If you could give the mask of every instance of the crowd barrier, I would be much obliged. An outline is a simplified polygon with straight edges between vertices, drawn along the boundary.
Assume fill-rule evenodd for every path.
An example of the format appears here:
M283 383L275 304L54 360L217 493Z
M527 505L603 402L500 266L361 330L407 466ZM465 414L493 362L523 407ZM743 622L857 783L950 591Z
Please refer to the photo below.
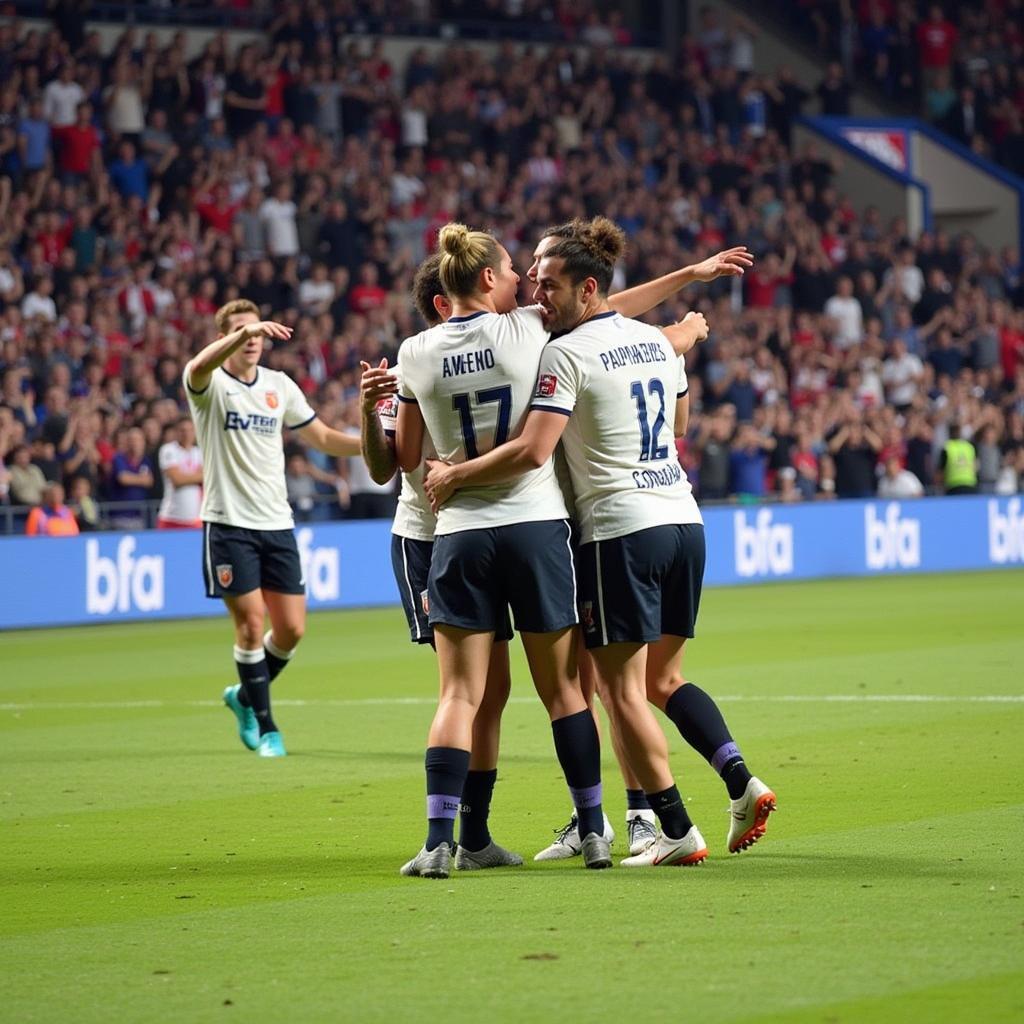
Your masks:
M954 497L901 501L850 501L815 504L722 507L705 510L708 551L706 585L730 585L760 581L980 569L1024 565L1024 503L1020 497ZM214 615L222 614L221 603L205 598L201 572L201 531L144 531L133 533L103 533L70 538L0 538L0 629ZM300 526L295 533L304 564L310 608L364 607L397 603L398 595L390 566L389 521L367 521Z

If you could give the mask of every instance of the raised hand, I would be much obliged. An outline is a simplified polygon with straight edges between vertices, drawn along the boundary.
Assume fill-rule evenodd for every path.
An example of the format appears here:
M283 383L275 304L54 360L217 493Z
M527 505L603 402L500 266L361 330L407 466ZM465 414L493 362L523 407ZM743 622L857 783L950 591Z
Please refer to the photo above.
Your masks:
M372 412L380 401L397 392L398 386L398 378L394 373L388 370L388 362L386 358L382 358L378 366L374 367L366 361L361 361L360 366L363 372L360 383L360 401L364 412Z
M695 280L703 282L710 282L722 276L739 276L744 274L745 270L753 265L754 257L748 250L746 246L738 246L717 253L692 267L691 271Z
M690 311L683 319L683 324L690 324L695 330L694 341L699 342L705 340L709 332L709 327L703 313L695 311Z
M294 328L272 321L263 321L245 325L242 329L245 333L247 340L262 337L286 341L290 339Z

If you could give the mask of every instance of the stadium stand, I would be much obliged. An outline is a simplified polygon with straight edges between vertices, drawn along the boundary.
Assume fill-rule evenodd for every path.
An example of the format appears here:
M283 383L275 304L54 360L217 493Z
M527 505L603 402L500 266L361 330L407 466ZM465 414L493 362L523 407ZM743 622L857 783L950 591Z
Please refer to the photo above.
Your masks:
M692 305L706 311L713 334L691 357L691 430L677 443L701 500L790 501L943 490L940 459L954 423L977 450L979 491L1017 494L1024 480L1024 296L1019 252L984 252L969 235L925 234L915 238L833 187L834 166L813 149L792 150L789 129L813 94L789 74L754 75L749 57L754 38L741 27L684 36L676 59L613 44L642 41L650 26L630 26L597 4L582 22L567 17L578 5L554 4L549 49L509 42L488 48L464 40L414 48L406 64L395 66L377 38L349 35L355 4L289 4L256 41L236 46L220 32L192 58L184 28L163 48L154 34L128 28L108 53L73 4L58 4L56 28L42 31L9 19L0 29L0 530L21 533L50 481L62 483L81 530L154 522L161 485L157 452L184 411L180 374L189 355L210 338L215 307L242 294L296 328L295 342L268 353L268 362L297 378L328 424L356 426L359 360L393 359L401 339L420 328L408 298L412 271L452 218L494 229L523 269L543 226L604 212L624 226L631 243L617 285L663 274L727 245L747 244L760 260L744 281L698 286L650 315L652 323L678 317ZM289 483L304 520L347 515L349 468L290 445ZM426 38L466 5L361 3L366 18L404 17ZM983 73L1020 84L1019 44L1006 37L1007 63ZM537 31L536 3L505 4L484 4ZM248 27L259 24L260 11L241 2L227 12Z

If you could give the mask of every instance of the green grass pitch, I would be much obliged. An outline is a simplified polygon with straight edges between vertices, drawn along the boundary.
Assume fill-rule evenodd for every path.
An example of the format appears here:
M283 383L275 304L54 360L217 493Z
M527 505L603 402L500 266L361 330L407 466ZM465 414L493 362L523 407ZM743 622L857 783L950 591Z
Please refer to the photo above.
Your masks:
M1024 572L789 584L709 591L687 673L718 697L751 767L778 792L780 807L760 845L737 857L724 853L726 796L710 769L670 731L675 774L712 853L700 869L584 872L579 861L540 865L529 860L569 812L546 720L517 651L492 823L496 838L527 856L527 867L429 881L399 878L398 867L422 843L422 753L437 677L430 652L408 644L399 609L314 615L303 648L274 689L279 723L292 756L267 762L243 750L218 696L232 676L229 623L219 620L0 634L0 1020L13 1022L462 1021L632 1020L844 1022L1024 1020L1024 803ZM625 800L610 756L605 758L606 809L621 827Z

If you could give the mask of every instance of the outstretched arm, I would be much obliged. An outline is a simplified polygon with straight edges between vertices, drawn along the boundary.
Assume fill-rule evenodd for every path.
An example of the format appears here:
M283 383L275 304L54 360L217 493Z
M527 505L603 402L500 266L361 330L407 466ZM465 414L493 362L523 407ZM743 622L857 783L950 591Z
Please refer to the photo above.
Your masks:
M522 432L515 438L470 461L456 465L428 460L425 489L435 511L456 491L465 487L490 485L509 481L544 464L551 457L568 421L567 414L534 410L529 412Z
M625 290L609 297L609 306L628 318L638 316L659 305L684 287L695 282L709 282L721 276L738 276L743 274L747 268L753 265L753 257L744 245L720 252L697 264L685 267L656 279Z
M317 418L296 431L304 442L333 457L354 456L360 455L361 449L360 435L351 433L344 433L329 427Z
M266 321L245 325L235 331L212 342L200 351L186 366L186 383L192 392L202 392L208 387L212 373L236 351L249 340L260 336L288 340L292 334L292 328L272 321Z
M710 329L702 313L690 312L685 316L683 320L671 325L661 328L662 333L666 336L677 356L682 357L699 342L707 338Z

